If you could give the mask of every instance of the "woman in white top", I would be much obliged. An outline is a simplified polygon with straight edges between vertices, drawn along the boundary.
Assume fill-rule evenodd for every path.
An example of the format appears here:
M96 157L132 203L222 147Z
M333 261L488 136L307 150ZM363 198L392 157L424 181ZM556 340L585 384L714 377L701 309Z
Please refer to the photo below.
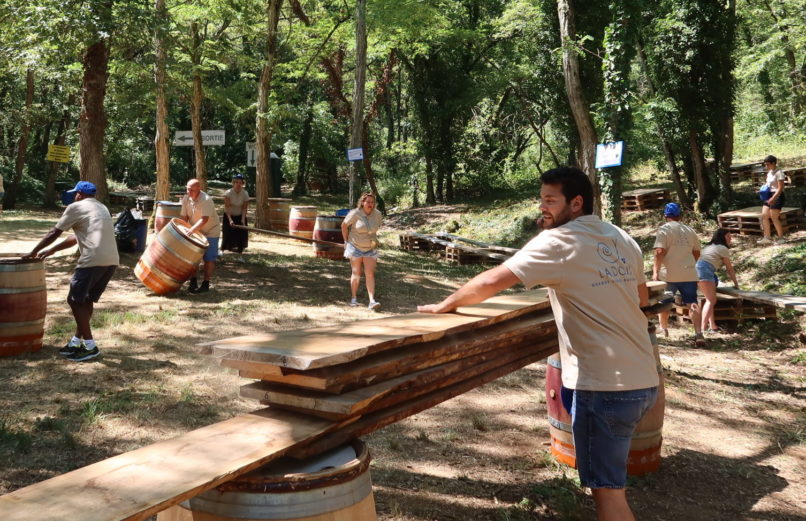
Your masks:
M224 201L223 238L221 248L222 251L226 250L241 253L248 245L248 231L231 227L235 225L247 226L247 214L249 202L249 194L244 188L244 177L240 174L235 174L232 180L232 188L226 191L224 195Z
M778 236L777 242L782 241L784 233L780 219L780 213L785 204L784 191L784 187L786 176L781 170L777 168L777 158L769 154L764 160L763 164L767 171L766 182L772 192L772 194L769 199L763 202L761 219L763 232L763 237L758 244L768 244L772 243L771 236L770 221L771 219Z
M720 267L724 266L735 287L738 288L738 283L735 272L729 257L729 249L732 243L732 235L728 230L721 228L715 231L710 242L701 251L700 256L696 264L699 291L704 295L706 301L702 310L701 317L702 331L706 331L709 326L708 332L719 332L714 317L714 310L717 299L716 289L718 280L715 273Z
M351 273L350 284L352 296L350 306L358 306L357 291L360 284L362 269L366 276L366 286L369 297L369 309L376 310L380 307L380 303L375 300L375 273L378 256L378 246L377 233L382 223L382 214L375 208L376 204L375 196L371 193L363 193L360 198L356 208L348 213L341 225L342 234L345 239L345 251L344 256L351 262Z

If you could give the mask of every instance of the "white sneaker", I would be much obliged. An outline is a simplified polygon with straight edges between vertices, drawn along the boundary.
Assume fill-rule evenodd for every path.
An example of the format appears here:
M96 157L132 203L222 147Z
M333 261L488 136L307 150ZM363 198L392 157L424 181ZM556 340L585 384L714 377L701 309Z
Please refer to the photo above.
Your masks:
M773 243L771 239L766 237L765 237L756 242L759 245L769 245Z
M357 300L356 298L352 298L350 302L350 306L353 307L355 307L359 305Z
M780 237L778 238L777 238L772 242L776 245L780 245L786 243L786 241L784 238Z
M368 309L372 310L376 310L380 308L381 304L378 302L373 300L369 302Z

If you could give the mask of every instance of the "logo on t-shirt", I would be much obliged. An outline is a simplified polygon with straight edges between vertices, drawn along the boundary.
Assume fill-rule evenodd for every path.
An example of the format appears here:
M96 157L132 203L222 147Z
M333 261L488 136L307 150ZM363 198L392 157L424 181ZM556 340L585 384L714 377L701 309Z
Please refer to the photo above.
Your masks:
M627 259L619 254L617 242L613 240L612 247L600 241L597 246L597 254L603 263L598 268L600 278L599 282L593 284L593 286L601 286L614 283L624 283L636 280L632 272L632 267L628 264Z

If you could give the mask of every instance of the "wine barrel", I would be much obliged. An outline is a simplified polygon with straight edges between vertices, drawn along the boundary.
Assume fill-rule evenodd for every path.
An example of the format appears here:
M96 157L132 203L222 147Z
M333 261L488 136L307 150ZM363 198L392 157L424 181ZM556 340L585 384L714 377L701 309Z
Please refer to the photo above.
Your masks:
M181 218L181 203L177 203L169 201L157 201L156 210L154 222L155 232L159 233L166 224L175 218Z
M341 225L344 219L344 216L317 216L315 222L313 233L313 239L343 244L340 246L329 244L313 243L313 249L315 256L335 260L347 260L344 256L344 240L341 229Z
M641 475L657 471L660 466L662 437L662 431L665 409L664 379L658 349L654 326L650 325L649 331L657 364L660 379L657 400L636 427L631 442L627 465L627 475ZM576 468L576 462L570 412L566 410L561 398L562 370L559 354L548 357L546 371L546 400L548 412L552 455L560 462Z
M359 440L303 461L284 457L161 512L156 521L242 521L265 520L308 521L377 521L369 469L370 456L366 445Z
M208 242L204 236L198 233L188 234L190 224L180 219L173 219L160 231L139 260L135 268L135 274L144 285L159 295L170 293L178 290L184 281L195 275L199 264L208 246Z
M268 198L269 228L271 230L287 232L289 223L289 216L291 199L283 198Z
M47 302L44 261L39 259L26 260L16 256L9 258L0 258L0 356L12 356L27 352L34 352L41 349L44 330Z
M312 239L317 213L317 206L293 206L289 213L288 226L289 234L293 236Z

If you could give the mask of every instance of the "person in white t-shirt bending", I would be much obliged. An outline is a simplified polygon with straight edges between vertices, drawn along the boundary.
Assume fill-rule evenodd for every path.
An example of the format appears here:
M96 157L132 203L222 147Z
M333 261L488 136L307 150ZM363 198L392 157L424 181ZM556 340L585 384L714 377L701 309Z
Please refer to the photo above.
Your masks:
M705 298L705 303L702 310L701 326L704 332L707 327L709 332L719 332L714 316L714 310L717 299L716 289L717 283L716 271L724 265L727 272L735 287L738 288L738 283L735 272L729 257L729 249L732 243L732 236L729 230L720 228L715 231L710 242L704 247L696 264L696 268L699 280L698 285Z
M696 346L701 347L706 344L701 331L700 316L697 292L697 274L695 266L700 254L700 243L695 231L681 222L681 207L676 203L668 203L664 209L666 223L657 230L654 247L653 281L664 280L667 284L667 290L674 294L679 292L684 305L688 307L695 333L694 341ZM669 311L659 314L660 327L664 335L668 337L668 327Z
M623 230L593 215L593 190L587 176L577 168L561 167L543 173L540 190L542 218L538 222L544 230L500 266L481 273L440 303L417 307L420 312L449 313L460 307L478 303L520 282L529 287L539 284L547 286L558 331L563 387L572 390L572 429L581 484L591 487L599 521L630 521L634 518L626 499L626 467L631 437L636 425L656 400L659 382L655 358L647 329L647 318L639 307L648 300L642 253L636 242ZM606 411L612 421L602 421Z
M771 189L771 197L762 203L762 214L761 218L763 237L757 244L763 245L772 244L771 236L770 221L772 221L778 236L775 242L778 243L783 242L784 231L780 219L780 214L785 204L785 198L784 189L786 176L781 170L777 168L777 157L769 155L762 161L767 172L765 183Z
M75 271L71 279L67 300L76 323L76 331L73 338L58 352L72 361L83 361L99 356L99 351L91 331L90 322L95 307L120 262L115 237L113 220L107 207L95 198L96 186L89 181L80 181L71 192L75 193L74 203L69 204L56 224L26 257L46 258L56 252L78 244L80 254ZM43 249L52 243L65 231L71 229L75 233L49 249Z

